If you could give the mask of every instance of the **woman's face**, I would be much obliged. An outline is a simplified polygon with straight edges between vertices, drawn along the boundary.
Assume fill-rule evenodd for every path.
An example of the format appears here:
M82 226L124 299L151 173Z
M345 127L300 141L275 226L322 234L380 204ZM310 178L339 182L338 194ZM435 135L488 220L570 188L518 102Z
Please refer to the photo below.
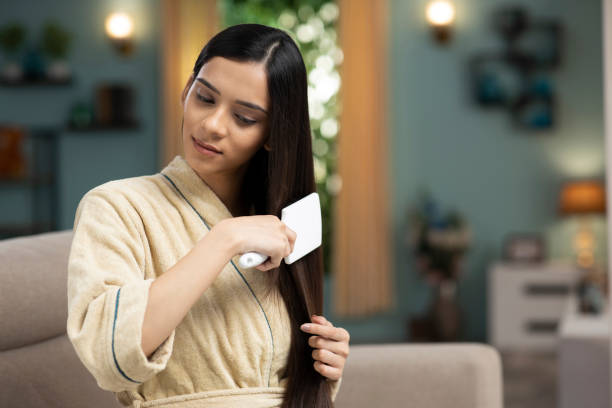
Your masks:
M231 182L240 182L250 159L266 142L268 101L267 78L263 64L248 62L238 62L220 57L212 57L200 70L196 78L192 74L186 85L181 98L183 109L183 123L182 136L185 158L190 165L202 178L218 176L227 176ZM221 152L213 153L198 145L207 144Z

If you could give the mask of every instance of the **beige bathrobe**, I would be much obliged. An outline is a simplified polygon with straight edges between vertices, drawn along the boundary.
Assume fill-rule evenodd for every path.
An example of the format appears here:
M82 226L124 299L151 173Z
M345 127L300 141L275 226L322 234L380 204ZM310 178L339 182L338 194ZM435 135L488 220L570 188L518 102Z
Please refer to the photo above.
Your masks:
M252 268L239 268L238 254L224 268L167 339L148 359L141 348L141 332L150 284L183 257L218 222L233 215L181 156L177 156L160 173L112 181L94 188L85 194L77 208L74 225L74 235L68 265L68 308L67 333L80 359L103 389L113 391L123 406L140 407L240 407L259 408L280 406L287 379L285 373L290 343L289 315L279 294L262 299L265 272ZM340 385L340 381L330 381L334 400Z

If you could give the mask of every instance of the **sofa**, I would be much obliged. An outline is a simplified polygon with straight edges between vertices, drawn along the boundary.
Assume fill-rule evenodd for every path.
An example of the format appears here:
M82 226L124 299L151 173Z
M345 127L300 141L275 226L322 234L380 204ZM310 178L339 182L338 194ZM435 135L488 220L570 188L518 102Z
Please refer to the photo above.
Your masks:
M95 380L80 362L66 334L67 304L66 285L68 257L73 231L68 230L0 240L0 280L0 407L41 408L49 407L66 408L76 407L101 408L120 407L113 394L98 387ZM502 375L500 357L497 351L489 345L464 343L426 344L393 343L389 344L352 344L335 406L341 408L377 407L460 408L502 408Z

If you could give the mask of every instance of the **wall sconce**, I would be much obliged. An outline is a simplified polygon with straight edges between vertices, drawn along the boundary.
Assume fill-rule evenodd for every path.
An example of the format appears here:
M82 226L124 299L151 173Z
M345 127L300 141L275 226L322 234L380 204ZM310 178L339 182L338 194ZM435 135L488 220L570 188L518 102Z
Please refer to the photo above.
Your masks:
M132 37L133 29L133 22L130 16L124 13L118 12L120 13L113 13L106 18L105 26L107 35L115 47L122 56L127 56L133 53L133 41Z
M444 44L449 42L451 35L451 30L455 17L455 6L450 0L433 0L427 5L426 12L427 20L432 27L434 39L440 44Z

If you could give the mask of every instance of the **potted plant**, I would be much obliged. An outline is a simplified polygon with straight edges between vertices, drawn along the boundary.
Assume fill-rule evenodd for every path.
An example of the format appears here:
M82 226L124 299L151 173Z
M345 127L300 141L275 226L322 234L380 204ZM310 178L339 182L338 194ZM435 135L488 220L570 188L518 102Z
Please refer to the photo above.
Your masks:
M43 28L41 45L43 52L49 56L50 62L47 68L47 77L53 80L60 81L68 79L71 74L66 58L74 36L69 32L65 30L57 23L53 21L48 21Z
M428 311L424 317L416 319L416 323L424 334L423 339L437 341L454 341L458 339L460 330L461 311L457 301L456 292L457 284L462 272L462 262L471 242L471 231L464 217L458 211L450 211L446 214L442 214L437 204L428 192L423 192L419 204L409 211L410 227L407 237L407 244L415 256L417 268L424 279L434 290L434 295Z
M0 47L6 56L6 60L2 68L1 75L4 80L9 81L19 81L23 76L23 70L19 61L19 53L25 41L26 35L26 30L23 24L16 22L12 22L0 27Z

